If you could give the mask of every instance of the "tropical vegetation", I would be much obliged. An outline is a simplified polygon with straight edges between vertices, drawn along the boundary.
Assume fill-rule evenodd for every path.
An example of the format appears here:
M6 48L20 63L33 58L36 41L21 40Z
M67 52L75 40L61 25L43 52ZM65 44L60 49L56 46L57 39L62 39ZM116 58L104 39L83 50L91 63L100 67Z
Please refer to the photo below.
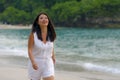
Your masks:
M93 26L103 26L103 27L108 25L115 24L120 24L120 0L0 0L0 23L7 24L24 24L22 25L31 24L33 23L33 21L39 12L47 12L55 24L55 25L60 26L67 26L69 27L74 26L78 27Z

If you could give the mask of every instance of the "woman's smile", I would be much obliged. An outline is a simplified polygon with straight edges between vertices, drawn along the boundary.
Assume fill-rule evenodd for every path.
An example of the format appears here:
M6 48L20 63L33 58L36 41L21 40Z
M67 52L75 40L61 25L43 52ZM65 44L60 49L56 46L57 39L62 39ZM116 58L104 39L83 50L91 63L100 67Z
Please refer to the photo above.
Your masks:
M48 17L45 15L43 14L39 16L38 24L41 26L47 26L48 24Z

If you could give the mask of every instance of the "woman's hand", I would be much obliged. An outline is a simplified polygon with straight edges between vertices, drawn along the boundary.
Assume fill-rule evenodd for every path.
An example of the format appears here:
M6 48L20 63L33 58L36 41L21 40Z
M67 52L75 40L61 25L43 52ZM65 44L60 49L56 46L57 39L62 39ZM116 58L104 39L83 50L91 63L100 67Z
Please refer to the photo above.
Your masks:
M38 65L35 63L32 64L33 69L38 70Z

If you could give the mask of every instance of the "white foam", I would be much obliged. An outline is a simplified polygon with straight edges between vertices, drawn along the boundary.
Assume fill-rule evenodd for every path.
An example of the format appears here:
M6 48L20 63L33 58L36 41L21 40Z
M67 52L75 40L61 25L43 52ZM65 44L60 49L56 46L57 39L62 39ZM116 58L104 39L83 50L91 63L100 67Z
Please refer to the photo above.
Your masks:
M116 73L120 74L120 70L116 68L113 68L105 66L97 65L90 63L85 63L84 66L86 69L91 70L99 71L106 72Z
M8 55L19 56L28 57L27 52L26 50L15 49L11 49L7 48L5 49L0 49L0 54L3 55Z

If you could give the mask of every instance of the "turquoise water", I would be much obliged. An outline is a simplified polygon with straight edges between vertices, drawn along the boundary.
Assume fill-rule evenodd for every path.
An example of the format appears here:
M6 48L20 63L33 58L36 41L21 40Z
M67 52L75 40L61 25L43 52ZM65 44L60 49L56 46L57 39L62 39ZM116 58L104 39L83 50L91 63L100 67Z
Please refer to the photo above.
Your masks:
M116 74L120 74L120 62L119 64L120 58L120 29L90 29L72 28L56 28L57 38L54 45L55 47L55 52L57 61L56 62L56 69L58 70L77 71L83 71L87 70L92 71L96 71L107 72ZM23 60L27 60L28 57L27 52L27 44L28 38L30 31L29 29L0 29L0 51L7 51L10 53L0 53L2 55L6 55L13 56L9 59L13 59L11 58L18 60L22 59ZM22 63L26 66L27 64L27 62ZM15 55L18 58L14 58Z

